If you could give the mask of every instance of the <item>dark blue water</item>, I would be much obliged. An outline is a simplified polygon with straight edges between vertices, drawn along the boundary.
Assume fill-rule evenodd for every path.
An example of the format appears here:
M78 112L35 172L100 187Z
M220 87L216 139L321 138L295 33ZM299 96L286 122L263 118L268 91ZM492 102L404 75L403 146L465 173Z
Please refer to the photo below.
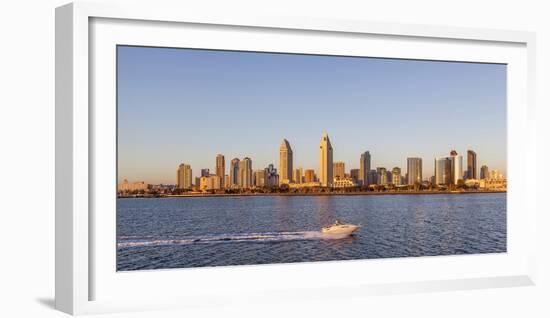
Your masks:
M117 269L124 270L175 268L232 265L282 263L420 256L506 252L506 194L425 194L419 195L310 196L213 197L141 199L118 199L117 216ZM332 223L336 218L363 226L354 236L343 239L327 239L319 231L322 226Z

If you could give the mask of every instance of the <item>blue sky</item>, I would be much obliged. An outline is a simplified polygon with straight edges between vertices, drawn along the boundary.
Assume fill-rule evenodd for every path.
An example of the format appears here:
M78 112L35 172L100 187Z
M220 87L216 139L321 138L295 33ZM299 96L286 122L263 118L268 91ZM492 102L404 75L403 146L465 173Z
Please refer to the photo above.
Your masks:
M463 155L466 167L466 149L473 149L478 154L478 167L484 164L506 173L506 65L329 56L118 46L118 179L141 180L151 183L175 183L176 169L181 162L191 164L194 176L199 175L202 168L214 169L216 153L225 154L226 167L232 158L252 157L253 169L260 169L272 163L278 166L278 149L283 138L288 139L294 152L294 166L318 170L318 148L323 129L328 131L334 150L334 161L345 161L346 169L359 168L360 153L369 150L372 154L372 168L398 166L406 173L406 157L417 156L423 158L424 179L433 175L433 157L448 155L453 148Z

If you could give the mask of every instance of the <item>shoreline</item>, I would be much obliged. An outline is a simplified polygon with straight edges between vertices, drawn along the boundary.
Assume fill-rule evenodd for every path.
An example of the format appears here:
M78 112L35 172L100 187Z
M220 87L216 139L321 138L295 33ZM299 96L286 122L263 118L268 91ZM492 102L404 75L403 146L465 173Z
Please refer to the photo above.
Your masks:
M231 193L217 194L213 193L197 194L164 195L160 196L118 196L117 199L136 198L142 198L146 199L153 198L193 198L216 197L252 197L275 196L348 196L381 195L434 195L451 194L455 195L476 194L484 194L507 193L507 191L490 190L486 191L414 191L392 192L361 192L339 193Z

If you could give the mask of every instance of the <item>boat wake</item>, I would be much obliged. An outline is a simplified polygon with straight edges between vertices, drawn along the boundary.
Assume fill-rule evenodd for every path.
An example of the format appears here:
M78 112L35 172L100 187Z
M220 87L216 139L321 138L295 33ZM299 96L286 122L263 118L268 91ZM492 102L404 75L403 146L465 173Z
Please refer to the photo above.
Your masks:
M340 239L345 237L341 235L328 235L318 231L303 231L301 232L279 232L257 233L237 234L215 235L208 235L193 237L156 237L146 236L142 237L136 236L122 236L118 237L117 244L118 248L123 248L149 246L179 245L200 244L224 243L235 242L277 242L307 240L317 240Z

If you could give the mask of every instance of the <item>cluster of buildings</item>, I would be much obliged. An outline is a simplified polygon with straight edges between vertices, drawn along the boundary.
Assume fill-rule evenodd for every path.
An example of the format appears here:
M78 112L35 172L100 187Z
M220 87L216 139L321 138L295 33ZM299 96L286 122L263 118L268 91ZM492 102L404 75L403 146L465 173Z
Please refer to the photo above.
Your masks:
M487 166L482 166L478 176L477 155L473 150L467 150L467 167L463 170L463 158L453 149L448 156L435 159L434 175L427 180L423 179L422 158L416 157L407 157L407 166L404 174L400 167L389 169L382 167L371 168L371 155L369 151L362 153L359 158L359 169L351 169L347 173L344 161L333 161L333 149L328 134L324 131L319 146L319 167L317 171L310 169L295 168L292 148L288 140L284 139L279 148L279 161L278 170L272 163L262 169L253 170L252 159L248 157L232 159L229 163L229 168L227 173L225 156L221 154L216 155L216 165L214 173L210 173L210 169L201 169L200 176L194 178L191 166L184 163L180 164L177 170L177 181L176 188L185 191L205 191L233 189L273 188L286 186L290 188L321 187L339 188L360 187L390 186L395 187L418 187L429 184L441 187L465 186L475 188L506 190L506 179L495 170L490 172Z

